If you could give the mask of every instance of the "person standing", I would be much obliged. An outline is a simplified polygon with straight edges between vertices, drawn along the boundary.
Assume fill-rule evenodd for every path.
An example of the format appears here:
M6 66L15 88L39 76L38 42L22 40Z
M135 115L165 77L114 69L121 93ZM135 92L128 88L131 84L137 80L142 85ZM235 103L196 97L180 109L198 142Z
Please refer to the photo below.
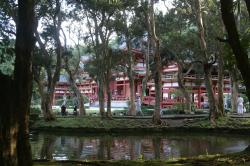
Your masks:
M243 97L241 97L240 94L237 100L237 113L241 115L243 114L244 110L244 103L243 105L244 101Z
M139 93L136 93L136 114L143 116L143 114L141 108L141 101Z

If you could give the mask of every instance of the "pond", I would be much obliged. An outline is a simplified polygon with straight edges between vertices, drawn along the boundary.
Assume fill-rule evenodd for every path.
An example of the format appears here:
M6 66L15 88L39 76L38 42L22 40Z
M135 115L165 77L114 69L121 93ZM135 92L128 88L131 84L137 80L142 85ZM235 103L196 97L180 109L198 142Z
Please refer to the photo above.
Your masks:
M183 157L189 157L210 154L222 154L242 151L247 147L250 142L250 138L246 136L230 135L219 135L211 134L207 135L203 134L173 134L161 135L157 134L151 135L129 136L123 136L99 135L95 136L91 135L83 135L79 134L75 135L62 133L47 133L41 132L41 133L30 134L30 141L33 155L33 159L43 159L66 160L130 160L143 159L147 160L154 159L169 159Z

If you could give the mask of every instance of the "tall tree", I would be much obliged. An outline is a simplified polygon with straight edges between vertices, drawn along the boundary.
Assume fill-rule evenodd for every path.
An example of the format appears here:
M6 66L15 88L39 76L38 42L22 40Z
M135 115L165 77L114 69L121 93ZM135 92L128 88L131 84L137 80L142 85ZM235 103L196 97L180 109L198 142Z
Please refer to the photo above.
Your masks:
M109 1L92 1L88 0L90 1L77 1L76 6L80 7L80 10L85 10L84 16L87 20L87 25L89 32L88 36L89 38L89 45L92 50L93 50L94 60L100 62L96 64L97 69L100 71L96 73L96 78L98 86L98 96L100 113L102 117L106 117L105 112L104 106L105 102L105 94L104 96L105 90L105 86L107 78L107 75L108 70L102 70L104 69L102 68L106 66L104 58L109 56L108 50L110 37L113 31L113 27L112 25L114 21L113 18L114 13L118 11L117 7L120 3L109 3ZM111 73L108 74L109 76ZM106 60L108 59L107 57ZM107 90L107 85L106 88Z
M201 6L200 0L195 0L194 5L194 9L196 17L197 26L199 31L199 38L201 51L202 55L202 59L204 74L204 78L206 86L206 90L208 94L209 106L209 108L210 112L209 117L212 123L215 123L215 119L217 118L218 113L218 109L217 105L213 88L211 72L211 68L213 63L209 62L210 61L209 56L207 50L207 45L205 37L205 32L202 15Z
M43 56L39 58L44 59L44 64L42 64L46 72L46 77L42 79L40 73L37 69L35 65L34 70L35 68L34 77L37 83L39 88L39 92L41 96L41 107L45 120L54 120L55 118L52 112L53 97L55 89L56 84L59 79L62 61L63 49L60 39L61 26L63 19L63 14L61 10L61 4L60 0L54 0L56 1L51 1L40 6L41 10L41 15L44 16L42 19L49 20L48 19L53 21L47 21L44 23L46 26L45 30L41 35L37 30L35 33L37 41L41 51L40 51L42 55L37 56ZM41 37L44 37L44 43ZM46 8L46 11L43 11L44 8ZM38 24L38 19L37 22Z
M155 110L153 116L153 122L156 124L161 124L161 119L160 114L161 108L162 90L162 68L161 64L160 47L160 41L157 35L156 36L155 25L154 6L154 0L151 0L147 3L149 3L149 22L150 24L149 29L149 33L152 38L154 50L154 56L155 70L154 74L155 92Z
M34 44L34 29L36 28L34 25L34 9L35 3L31 0L18 0L18 14L16 28L15 61L14 78L4 75L0 72L0 79L3 84L2 85L0 91L1 91L0 98L5 103L1 105L0 120L1 127L0 130L0 142L1 146L0 151L0 165L32 165L31 152L29 141L29 113L31 96L32 84L32 70L31 72L33 50Z
M133 115L134 116L136 115L135 104L135 81L134 83L135 77L135 70L134 72L135 59L134 55L132 51L134 43L132 42L134 41L143 35L143 27L137 22L142 22L140 18L135 13L136 8L137 9L138 5L136 1L132 1L128 4L126 4L121 7L123 9L117 14L116 15L116 21L115 28L116 32L122 39L126 45L126 49L127 57L126 61L127 67L126 67L129 80L130 92L130 102L129 115Z
M68 28L69 34L69 38L74 42L75 48L73 49L68 49L67 43L67 39L65 34L63 30L62 31L64 38L64 67L69 76L68 80L73 91L77 98L77 106L79 106L79 112L80 116L82 116L86 115L86 111L84 105L84 98L80 90L77 85L77 78L79 78L81 70L80 66L82 53L83 53L83 48L80 47L80 40L81 36L79 32L80 31L78 28L78 32L74 32L77 33L77 43L70 35L71 28L70 24Z
M231 47L235 57L237 66L240 71L246 87L246 93L248 97L248 100L250 100L250 62L248 58L247 50L248 46L243 46L243 44L241 40L238 32L234 14L234 9L233 0L227 0L229 1L224 0L220 0L221 6L221 11L222 17L226 30L228 34L228 42L230 46ZM249 10L249 2L246 0L247 7Z

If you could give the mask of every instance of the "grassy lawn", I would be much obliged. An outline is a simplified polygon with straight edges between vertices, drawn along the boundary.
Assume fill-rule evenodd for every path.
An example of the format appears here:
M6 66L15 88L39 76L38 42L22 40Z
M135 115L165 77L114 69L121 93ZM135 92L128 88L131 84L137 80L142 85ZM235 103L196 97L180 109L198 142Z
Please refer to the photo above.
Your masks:
M114 118L110 119L90 116L82 117L72 117L66 116L68 117L57 117L55 121L45 121L41 118L32 125L32 129L52 129L50 130L57 129L93 129L93 133L95 129L105 129L109 130L116 129L119 131L119 129L127 129L132 131L132 129L137 129L143 131L143 129L147 130L162 131L160 129L166 130L169 129L176 129L180 128L181 130L186 131L184 130L190 131L190 129L200 129L201 131L204 129L217 129L223 131L228 129L238 131L236 130L243 131L250 131L250 119L246 119L242 118L239 119L226 117L225 118L221 118L217 120L215 125L212 125L208 119L183 119L179 120L167 119L161 120L164 122L160 125L156 125L152 123L152 119L144 119L122 118Z
M248 118L238 118L240 119L235 118L223 117L225 118L220 118L216 121L214 125L211 124L209 120L195 120L192 122L186 124L187 127L192 127L209 128L225 128L242 129L250 129L250 119Z
M49 127L72 128L87 128L85 127L92 128L134 128L153 127L158 127L153 124L151 120L145 119L103 119L99 117L58 117L55 121L47 122L42 119L37 120L35 123L32 127L35 128Z

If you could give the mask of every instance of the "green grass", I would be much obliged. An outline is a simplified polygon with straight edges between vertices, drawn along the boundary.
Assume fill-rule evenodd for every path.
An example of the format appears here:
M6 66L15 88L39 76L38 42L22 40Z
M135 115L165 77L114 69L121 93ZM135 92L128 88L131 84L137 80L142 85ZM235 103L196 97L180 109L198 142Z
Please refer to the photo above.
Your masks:
M152 127L156 127L152 122L151 120L145 119L103 119L99 117L58 117L55 121L51 121L47 122L42 119L38 119L40 120L36 121L32 128L58 128L56 127L63 128L108 128L106 129L115 128L135 128Z
M250 119L237 119L225 117L226 118L221 118L217 120L215 125L212 125L208 119L196 119L188 120L184 119L175 121L176 120L170 120L166 119L162 121L165 122L161 125L156 125L152 123L152 119L147 119L119 118L115 118L111 119L98 117L89 116L83 117L72 117L66 116L68 117L57 117L55 121L46 121L41 118L32 124L32 129L56 128L77 129L81 128L104 129L141 129L146 128L154 130L158 130L159 128L163 128L180 127L190 129L194 128L203 129L218 129L222 130L231 129L245 130L246 129L250 131Z
M204 119L191 122L193 123L189 123L185 126L192 127L211 128L221 128L238 129L250 129L250 119L246 118L239 118L239 119L227 117L223 117L216 120L215 125L212 125L210 121L208 119Z

